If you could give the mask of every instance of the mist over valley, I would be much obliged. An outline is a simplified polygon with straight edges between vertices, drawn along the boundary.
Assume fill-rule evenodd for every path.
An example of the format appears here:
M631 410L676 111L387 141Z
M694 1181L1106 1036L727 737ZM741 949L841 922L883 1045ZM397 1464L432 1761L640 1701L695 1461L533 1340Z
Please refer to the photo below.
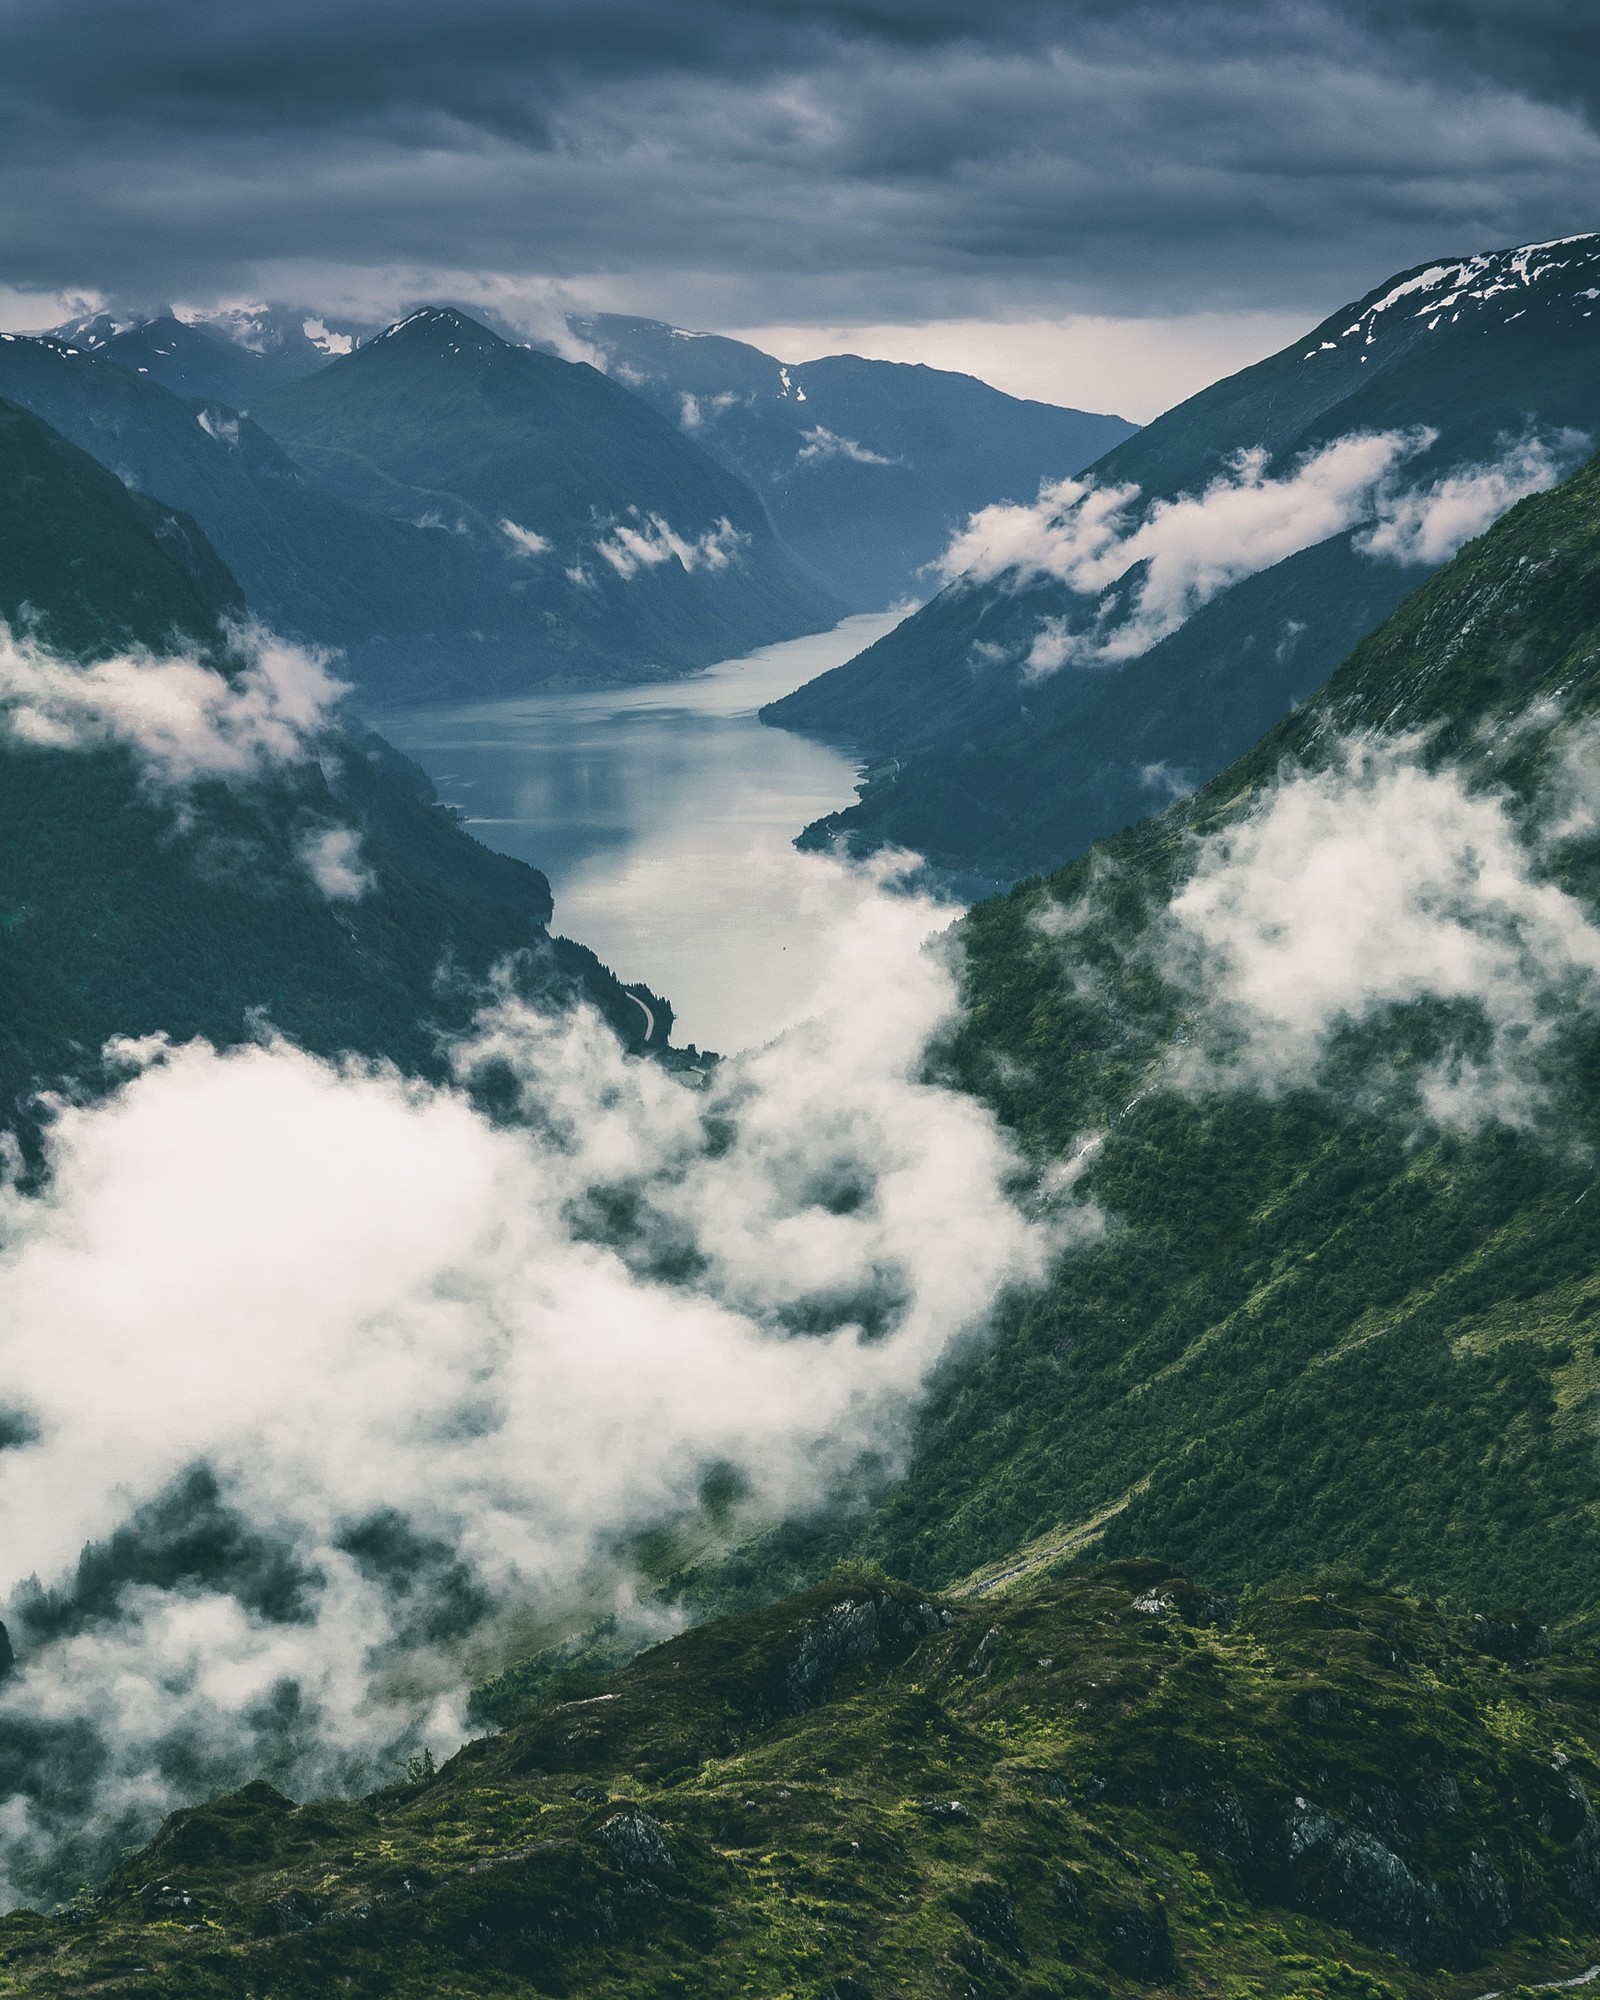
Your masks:
M0 1863L0 1984L18 1994L808 2000L1468 2000L1585 1986L1600 1964L1600 235L1591 232L1600 66L1582 10L911 7L399 9L77 15L44 1L0 23L0 241Z

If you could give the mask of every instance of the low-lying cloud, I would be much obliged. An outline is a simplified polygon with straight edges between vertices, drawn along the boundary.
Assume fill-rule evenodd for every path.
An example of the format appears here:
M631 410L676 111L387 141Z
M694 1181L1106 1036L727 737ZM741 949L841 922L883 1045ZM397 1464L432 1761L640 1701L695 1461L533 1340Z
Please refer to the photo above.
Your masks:
M697 537L685 538L660 514L641 515L630 509L631 519L617 522L596 542L597 551L618 577L625 580L674 560L689 574L701 568L714 574L727 570L750 539L724 516Z
M1385 497L1373 527L1356 538L1358 552L1404 565L1436 566L1445 562L1519 501L1557 485L1592 441L1579 432L1565 429L1553 439L1530 437L1510 446L1498 461L1461 467L1430 484Z
M812 465L838 459L869 466L885 467L902 463L901 459L877 453L854 439L831 431L819 425L802 433L802 446L797 455L796 466Z
M108 1102L59 1112L43 1193L7 1192L0 1218L8 1449L0 1450L0 1511L19 1667L0 1687L0 1734L25 1776L0 1812L7 1900L62 1892L72 1873L182 1799L263 1771L299 1793L372 1782L423 1745L446 1754L464 1735L464 1689L518 1619L558 1616L578 1601L627 1611L633 1587L619 1549L630 1530L695 1513L712 1471L756 1520L794 1512L893 1464L927 1373L1007 1286L1039 1277L1053 1241L1006 1198L1015 1160L985 1109L921 1079L922 1051L955 1002L951 975L921 944L932 917L904 898L871 902L845 927L820 1016L691 1091L653 1064L629 1059L589 1011L542 1017L505 993L455 1055L463 1079L493 1070L523 1119L490 1123L459 1089L423 1087L379 1066L326 1064L285 1045L127 1049L131 1078Z
M148 782L178 789L208 778L242 779L309 755L346 690L320 657L255 628L235 634L236 670L227 675L193 656L131 652L85 666L61 657L34 639L0 626L0 740L41 749L82 750L120 745L131 751Z
M536 531L520 525L508 517L501 520L499 524L501 531L517 553L527 556L538 556L549 552L553 544L548 538Z
M363 859L360 834L351 827L326 827L305 836L299 845L300 860L317 888L331 902L360 900L374 884L373 872Z
M1349 435L1306 455L1281 476L1270 476L1265 449L1242 450L1202 492L1141 504L1138 485L1098 486L1089 478L1047 483L1033 505L996 504L974 513L938 565L945 580L1016 587L1052 579L1090 601L1082 614L1042 619L1023 665L1029 676L1042 678L1066 665L1112 665L1141 656L1233 584L1352 528L1362 528L1353 545L1374 560L1437 566L1517 501L1558 483L1588 441L1573 432L1509 441L1496 461L1461 466L1431 483L1402 486L1400 468L1436 442L1436 432L1416 428Z
M1194 1032L1173 1073L1190 1084L1272 1090L1314 1083L1336 1033L1423 1000L1469 1006L1470 1030L1421 1077L1423 1109L1444 1124L1532 1123L1546 1102L1546 1059L1565 1020L1600 997L1600 930L1577 899L1543 876L1543 842L1527 840L1508 795L1473 784L1457 765L1428 768L1419 740L1357 739L1322 770L1289 772L1270 789L1246 819L1201 841L1193 871L1173 900L1157 939L1165 968L1195 999ZM1586 808L1566 781L1569 832L1587 830ZM1570 743L1568 762L1583 767L1593 792L1592 743Z

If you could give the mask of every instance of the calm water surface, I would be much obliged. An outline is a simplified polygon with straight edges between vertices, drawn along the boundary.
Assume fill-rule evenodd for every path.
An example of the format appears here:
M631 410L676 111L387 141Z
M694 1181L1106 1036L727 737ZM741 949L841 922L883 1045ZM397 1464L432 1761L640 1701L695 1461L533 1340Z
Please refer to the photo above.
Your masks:
M852 803L860 765L839 751L758 723L756 709L863 650L904 613L852 617L830 632L772 646L685 680L639 687L548 693L384 712L376 721L383 734L426 768L443 800L463 808L471 833L491 847L530 862L549 875L556 902L555 928L593 948L625 980L644 980L674 1004L677 1039L728 1052L761 1042L804 1014L825 964L831 932L871 892L860 878L828 859L796 854L791 841L808 821Z

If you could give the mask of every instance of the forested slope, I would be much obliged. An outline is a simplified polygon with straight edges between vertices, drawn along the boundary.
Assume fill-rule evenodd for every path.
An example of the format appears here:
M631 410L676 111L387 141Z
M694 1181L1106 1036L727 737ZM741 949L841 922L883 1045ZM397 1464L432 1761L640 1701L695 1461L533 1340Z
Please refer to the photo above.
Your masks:
M1600 1624L1600 1503L1594 1471L1600 1377L1600 1218L1592 1191L1600 1129L1600 1022L1589 966L1600 861L1591 797L1600 688L1600 473L1593 465L1555 493L1527 501L1423 588L1302 708L1203 792L1058 872L975 909L959 928L968 1011L944 1055L949 1071L992 1102L1036 1156L1046 1190L1076 1154L1072 1194L1104 1210L1104 1239L1064 1259L1049 1291L1015 1304L992 1342L951 1365L925 1416L911 1476L889 1496L868 1542L902 1573L940 1582L1037 1538L1177 1561L1230 1589L1338 1558L1383 1581L1471 1602L1524 1600L1555 1626Z
M37 1090L94 1082L107 1038L162 1033L228 1043L275 1028L314 1050L391 1057L409 1070L440 1070L439 1028L469 1019L491 965L513 953L534 990L588 993L630 1045L639 1043L645 1015L590 951L548 934L550 887L540 872L481 847L433 807L427 778L375 739L331 725L306 755L228 780L203 776L179 786L151 783L134 750L113 731L80 728L70 745L39 734L62 663L127 660L136 679L165 654L207 659L237 693L251 653L218 624L244 611L239 587L189 518L140 497L26 411L0 402L0 614L45 644L45 653L7 654L0 686L0 1119L10 1124ZM306 859L329 834L344 842L358 893L328 895ZM671 1009L651 996L664 1043Z

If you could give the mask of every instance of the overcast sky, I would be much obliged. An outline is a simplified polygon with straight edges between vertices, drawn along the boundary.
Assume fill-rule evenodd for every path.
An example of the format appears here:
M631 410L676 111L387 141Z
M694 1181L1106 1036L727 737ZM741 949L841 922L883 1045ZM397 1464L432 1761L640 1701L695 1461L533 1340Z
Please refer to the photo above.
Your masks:
M843 346L966 367L1023 392L1145 417L1217 373L1271 349L1393 270L1433 257L1600 225L1600 7L1595 0L1354 0L1322 5L1129 4L1120 0L409 0L0 0L0 318L47 324L60 294L85 293L143 305L256 297L373 317L429 295L484 300L534 326L564 304L623 309L755 336L792 358Z

